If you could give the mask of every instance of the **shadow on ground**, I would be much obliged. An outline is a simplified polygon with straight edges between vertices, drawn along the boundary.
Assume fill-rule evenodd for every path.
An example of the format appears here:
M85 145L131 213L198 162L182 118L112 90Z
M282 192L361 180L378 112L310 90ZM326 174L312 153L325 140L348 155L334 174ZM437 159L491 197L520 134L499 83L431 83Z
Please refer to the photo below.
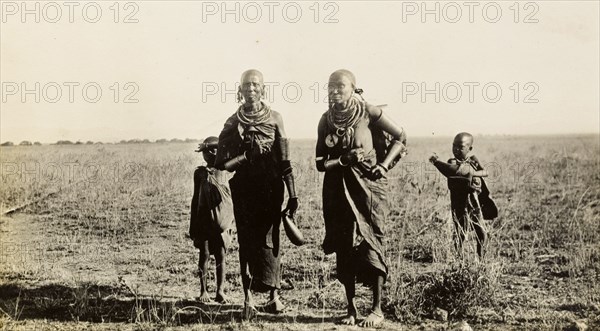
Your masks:
M147 297L135 296L126 290L118 287L105 286L93 284L82 284L77 287L72 287L54 284L31 288L18 284L0 284L0 314L3 312L15 320L38 319L49 319L59 321L116 322L148 322L175 325L198 323L224 323L240 321L241 305L202 304L194 300L185 300L169 297ZM302 315L295 313L286 313L278 315L261 314L255 319L273 322L325 323L332 322L333 318Z

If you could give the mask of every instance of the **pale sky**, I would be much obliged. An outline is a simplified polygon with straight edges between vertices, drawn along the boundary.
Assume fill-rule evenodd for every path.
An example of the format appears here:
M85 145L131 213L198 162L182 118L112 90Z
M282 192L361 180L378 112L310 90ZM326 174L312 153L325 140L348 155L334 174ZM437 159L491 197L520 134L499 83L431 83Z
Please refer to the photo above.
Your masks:
M22 9L20 1L2 1L0 36L0 77L2 94L0 118L0 140L54 142L58 140L118 141L122 139L197 138L218 134L225 119L238 108L233 90L244 69L259 69L272 87L270 105L282 114L288 135L293 138L315 138L318 119L327 108L325 84L330 73L343 67L354 72L368 102L389 105L384 109L412 136L451 135L463 130L478 134L534 134L599 133L599 77L599 1L554 1L518 2L510 1L482 2L470 7L463 2L426 2L427 8L420 8L422 1L280 2L227 2L230 13L222 17L221 2L171 1L133 1L127 8L121 1L118 14L114 1L80 2L71 8L63 2L31 1ZM122 102L131 92L138 103ZM439 23L435 21L435 4L439 5ZM39 6L39 23L35 22L36 2ZM98 86L102 93L93 104ZM23 9L33 12L22 17ZM431 10L423 19L423 9ZM89 87L84 99L83 86ZM240 22L236 22L236 3ZM138 21L124 24L125 19ZM70 88L74 92L69 102Z

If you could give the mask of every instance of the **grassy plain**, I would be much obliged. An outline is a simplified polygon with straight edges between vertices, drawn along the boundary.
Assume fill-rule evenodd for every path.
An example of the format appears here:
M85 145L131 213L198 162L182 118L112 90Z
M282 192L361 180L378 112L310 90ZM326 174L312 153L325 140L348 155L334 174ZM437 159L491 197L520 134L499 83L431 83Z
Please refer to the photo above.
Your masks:
M300 248L283 239L283 297L290 310L279 316L260 314L255 320L241 323L239 314L242 301L236 244L229 250L226 290L233 299L233 306L203 305L198 303L197 253L187 236L193 169L202 162L191 143L154 144L5 147L0 149L2 168L0 206L2 211L36 202L0 219L0 329L81 329L102 330L125 329L278 329L305 330L337 328L332 321L344 312L345 302L341 284L335 279L334 256L325 256L320 248L324 232L321 210L321 175L314 170L314 142L296 140L292 152L301 206L296 220L309 242ZM385 287L385 329L450 329L454 323L465 320L476 330L501 329L561 330L574 320L582 320L592 329L600 329L600 200L599 136L475 137L474 152L492 173L487 182L500 209L500 217L486 224L491 237L489 254L483 264L475 259L473 236L468 240L466 258L459 262L453 252L448 190L444 180L426 160L432 152L449 159L451 138L409 139L410 154L388 174L391 211L385 226L390 275ZM449 312L449 322L432 320L433 309L441 308ZM361 289L359 305L365 313L370 301L369 290ZM208 290L214 291L214 276L212 272Z

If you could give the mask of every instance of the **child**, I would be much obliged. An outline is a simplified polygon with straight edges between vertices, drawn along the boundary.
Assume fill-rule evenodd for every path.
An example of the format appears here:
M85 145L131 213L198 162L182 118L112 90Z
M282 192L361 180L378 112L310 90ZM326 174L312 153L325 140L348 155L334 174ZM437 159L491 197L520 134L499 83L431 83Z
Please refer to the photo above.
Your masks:
M234 221L230 190L227 185L225 173L214 168L215 159L218 142L218 137L207 137L195 152L201 152L207 165L196 168L194 175L194 191L191 206L191 213L189 233L195 247L199 249L199 272L201 288L200 302L207 303L211 301L208 295L206 281L208 262L210 255L214 255L216 260L217 288L215 301L222 304L230 303L223 290L225 270L225 252L231 241L231 229Z
M477 236L477 252L480 259L484 257L484 250L487 239L487 234L482 223L484 219L492 219L496 217L498 212L494 202L491 198L483 177L487 177L488 173L474 155L468 156L473 148L473 136L465 131L456 135L453 142L453 157L446 163L438 160L438 156L434 153L429 160L442 174L448 178L448 185L451 195L451 209L457 237L455 243L458 254L462 257L462 247L466 232L473 226Z

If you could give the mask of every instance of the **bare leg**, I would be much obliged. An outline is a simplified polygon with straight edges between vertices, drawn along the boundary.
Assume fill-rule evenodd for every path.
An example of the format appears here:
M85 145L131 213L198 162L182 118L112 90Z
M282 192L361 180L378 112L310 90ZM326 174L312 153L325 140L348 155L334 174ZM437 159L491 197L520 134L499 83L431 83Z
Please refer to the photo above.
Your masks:
M348 305L347 306L347 315L338 321L339 324L346 325L355 325L358 313L354 300L355 296L355 285L354 280L348 280L343 283L345 290Z
M226 252L224 247L221 247L219 251L215 256L216 262L217 289L215 301L216 301L222 304L229 304L229 299L225 296L224 289L224 284L226 269L226 265L225 256Z
M455 244L455 248L459 259L462 259L463 255L463 245L466 235L466 230L464 224L464 220L462 219L454 219L455 231L454 238Z
M479 222L474 222L473 224L477 237L477 252L480 260L484 260L483 259L485 255L485 250L487 242L487 234L485 230L481 225Z
M378 313L382 313L381 305L381 301L382 291L384 280L384 276L382 275L377 275L375 281L375 286L373 286L373 302L372 309L373 311Z
M208 261L210 257L209 249L208 245L208 241L204 241L202 245L200 245L199 262L199 273L201 289L201 294L198 300L203 303L207 303L211 301L208 295L207 288L207 277Z
M483 216L477 194L469 195L469 199L471 207L468 215L470 216L468 220L472 225L476 233L477 237L477 253L481 262L484 258L487 241L487 234L482 222L483 222Z
M358 325L364 327L373 327L383 323L384 317L381 307L381 298L384 279L383 275L378 274L375 278L373 284L372 288L373 292L373 299L372 310L370 314Z
M244 303L244 307L242 313L242 319L247 320L251 318L256 314L256 310L254 302L250 290L251 279L248 268L249 268L248 262L244 254L240 248L239 258L240 256L240 264L242 280L244 296L245 298Z

